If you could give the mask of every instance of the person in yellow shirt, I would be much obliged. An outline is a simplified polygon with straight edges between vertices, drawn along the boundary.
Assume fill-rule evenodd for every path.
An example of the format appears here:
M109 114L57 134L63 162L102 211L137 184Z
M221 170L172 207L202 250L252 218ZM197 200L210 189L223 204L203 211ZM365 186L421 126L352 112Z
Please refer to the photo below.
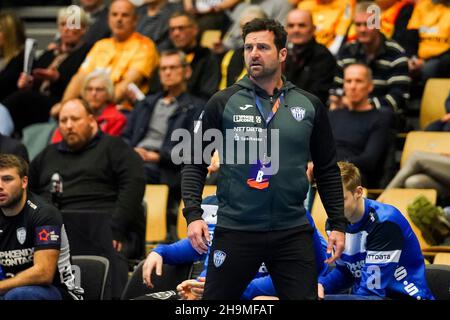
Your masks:
M297 5L298 9L309 11L313 14L313 22L316 27L315 37L317 42L328 47L329 50L335 55L337 54L343 42L352 21L353 14L356 1L354 0L289 0L290 4Z
M409 30L406 29L414 8L414 0L376 0L374 1L378 8L373 8L380 13L380 30L386 38L394 40L404 48L408 56L413 55L417 49L411 42L411 34ZM352 24L347 35L347 42L354 41L357 37L355 24Z
M414 77L424 81L432 77L448 77L450 73L450 0L419 0L416 5L408 25L408 29L417 31L418 37L418 45L417 56L413 56L409 61L409 68L411 73Z
M133 82L144 92L148 92L148 86L147 81L159 63L159 56L153 41L146 37L141 35L135 31L137 23L137 17L134 5L127 0L117 0L112 3L109 11L108 20L109 26L112 32L112 37L98 41L90 51L80 68L67 87L63 97L63 102L79 96L82 82L85 76L96 69L103 69L107 71L115 86L114 92L115 102L120 103L124 100L128 85Z

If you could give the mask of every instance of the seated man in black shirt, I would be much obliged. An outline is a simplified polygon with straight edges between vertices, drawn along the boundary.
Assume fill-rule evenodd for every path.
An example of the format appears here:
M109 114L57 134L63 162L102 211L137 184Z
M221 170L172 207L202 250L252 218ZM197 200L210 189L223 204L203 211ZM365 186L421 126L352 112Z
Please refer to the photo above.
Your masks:
M28 179L28 164L21 158L11 154L0 154L0 300L60 300L66 297L81 299L82 290L76 287L70 264L70 252L67 239L60 212L39 197L27 191Z
M119 267L123 269L114 285L113 295L119 297L127 278L127 267L122 255L127 258L140 259L144 252L144 240L145 222L144 213L141 205L145 186L143 164L138 155L119 138L107 135L100 130L89 106L83 101L76 99L63 104L59 118L59 129L64 140L60 143L47 146L30 164L30 189L59 204L63 214L74 254L95 254L107 256L111 263L111 268L117 271ZM73 215L65 214L68 210L81 212L78 221ZM63 184L58 189L62 192L55 192L54 184ZM98 246L97 252L92 251ZM86 215L88 211L93 213Z
M379 169L384 160L384 155L388 147L389 131L390 125L393 118L391 114L382 112L377 109L370 103L369 95L373 88L371 71L365 64L350 64L344 70L344 95L340 104L332 100L330 107L329 117L337 147L337 156L339 161L348 161L353 163L359 167L365 184L370 187L378 187L380 175Z

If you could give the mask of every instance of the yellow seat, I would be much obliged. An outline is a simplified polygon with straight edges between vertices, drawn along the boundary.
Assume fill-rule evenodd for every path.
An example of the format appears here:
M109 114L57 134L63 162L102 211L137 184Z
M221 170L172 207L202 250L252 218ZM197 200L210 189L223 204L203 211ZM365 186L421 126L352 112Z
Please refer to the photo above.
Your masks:
M406 139L401 158L400 165L402 167L410 155L414 152L419 151L435 153L441 153L450 154L450 132L433 132L413 131L408 133Z
M432 78L427 81L425 87L421 102L420 109L420 113L419 120L421 129L425 129L430 123L441 118L446 113L444 104L450 90L450 78L446 79L442 79Z
M182 239L187 237L187 225L186 220L183 215L182 212L183 207L184 209L184 204L182 200L179 209L177 221L177 234L179 239ZM204 198L208 196L216 194L217 189L217 185L205 185L203 191L202 198Z
M203 32L200 42L201 46L208 48L212 50L214 48L214 44L220 42L221 36L221 32L220 30L208 29Z
M146 243L159 242L165 240L167 232L166 220L167 204L168 200L169 188L167 185L147 184L146 186L144 198L147 207L146 218Z
M433 189L408 189L392 188L384 191L377 200L380 202L392 205L398 209L405 217L411 226L414 233L419 241L420 246L422 251L425 255L434 255L438 252L450 252L450 246L431 246L425 241L419 228L412 222L407 213L407 207L417 196L422 195L426 197L431 203L435 204L437 197L437 191Z
M450 265L450 253L445 252L440 252L436 254L434 258L433 263L434 264Z

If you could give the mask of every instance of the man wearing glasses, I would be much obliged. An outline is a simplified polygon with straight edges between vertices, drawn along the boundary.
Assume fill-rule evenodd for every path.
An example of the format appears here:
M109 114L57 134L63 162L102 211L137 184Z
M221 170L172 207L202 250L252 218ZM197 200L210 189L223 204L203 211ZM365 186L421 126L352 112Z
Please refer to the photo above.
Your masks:
M177 141L171 141L171 135L174 130L182 128L189 129L200 112L205 102L187 92L188 80L192 73L191 68L186 60L186 55L181 51L171 50L161 52L159 76L163 88L161 92L149 95L142 101L136 105L131 114L123 135L126 142L135 149L144 162L146 182L150 184L169 184L169 194L168 215L167 220L169 233L166 240L171 241L176 239L176 224L178 208L181 198L181 185L180 166L175 165L171 160L171 152Z
M197 23L193 16L187 13L175 12L169 20L169 34L171 42L176 49L185 53L187 61L190 65L192 70L192 74L187 82L187 91L206 100L210 98L218 89L220 78L220 72L219 63L210 49L200 46L197 40L199 31ZM150 88L154 93L160 90L159 82L163 83L161 79L157 79L157 74Z

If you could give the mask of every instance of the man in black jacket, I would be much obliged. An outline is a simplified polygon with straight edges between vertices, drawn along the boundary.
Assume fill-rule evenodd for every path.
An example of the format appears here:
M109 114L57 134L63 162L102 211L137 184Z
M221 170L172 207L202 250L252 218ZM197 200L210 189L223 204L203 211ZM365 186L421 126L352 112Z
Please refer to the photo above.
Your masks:
M159 76L164 88L163 92L150 95L135 107L131 114L123 135L124 140L135 149L144 162L146 182L154 184L165 184L169 185L168 217L167 222L169 231L167 240L174 240L176 236L176 224L178 209L181 198L180 166L173 163L171 159L171 152L176 143L170 139L175 129L188 129L192 127L193 121L204 105L204 101L186 92L187 88L187 81L192 72L186 60L186 56L183 52L175 50L162 51L160 59Z
M287 79L292 82L298 87L315 95L325 104L327 102L329 90L332 87L336 63L335 59L329 50L324 46L316 42L314 36L315 28L311 13L307 11L298 9L293 9L288 13L286 27L288 42L288 54L286 60L284 73Z
M343 195L333 138L325 108L316 97L296 87L281 75L281 65L286 59L286 31L277 21L266 19L254 19L243 27L244 57L248 74L238 82L213 96L206 105L200 121L195 124L194 141L201 141L193 146L201 149L204 153L213 151L206 136L214 135L214 144L219 151L221 163L217 194L219 202L216 226L209 256L204 296L206 300L239 299L248 284L258 271L259 266L264 262L271 276L278 295L282 299L300 300L317 298L317 278L312 238L312 229L307 219L303 204L309 185L306 175L307 162L310 156L314 163L314 173L320 195L328 215L328 223L332 225L327 248L328 254L335 248L335 255L325 262L334 262L343 252L345 239L343 231L346 225L343 209ZM197 157L202 154L194 149L191 158L187 157L182 173L182 194L185 205L183 212L188 224L188 237L194 249L200 253L206 253L211 239L206 222L202 218L201 198L209 159Z
M182 51L186 54L186 58L192 69L192 73L187 83L187 91L204 99L208 99L218 90L220 79L220 66L215 56L210 49L203 47L199 44L197 39L199 30L197 23L194 17L187 13L181 12L174 12L169 20L169 34L171 42L175 48ZM157 92L161 90L160 80L156 74L152 81L151 92Z
M127 267L122 256L129 258L141 258L144 250L145 219L141 205L145 186L142 162L133 150L126 145L121 139L104 134L99 130L89 106L81 100L75 99L63 104L59 119L59 128L64 141L47 146L30 164L30 189L53 202L60 207L68 233L73 254L94 254L103 255L110 259L112 271L116 276L113 280L113 297L119 297L127 278ZM117 272L121 267L123 272Z

